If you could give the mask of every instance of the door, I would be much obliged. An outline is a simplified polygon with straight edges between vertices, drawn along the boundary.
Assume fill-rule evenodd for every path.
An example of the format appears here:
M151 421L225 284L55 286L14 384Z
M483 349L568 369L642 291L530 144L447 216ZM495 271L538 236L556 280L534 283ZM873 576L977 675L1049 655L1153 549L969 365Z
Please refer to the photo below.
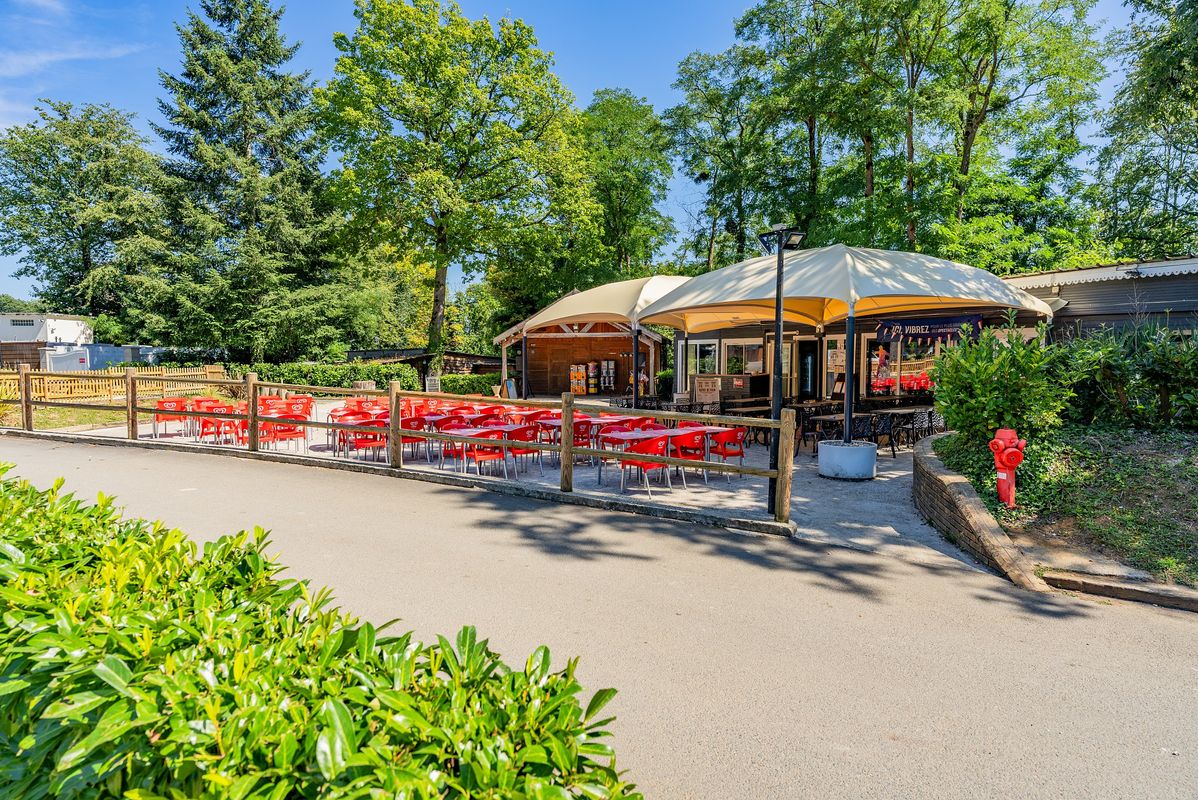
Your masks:
M800 400L807 400L816 399L818 395L818 342L801 340L797 342L798 358L798 395Z

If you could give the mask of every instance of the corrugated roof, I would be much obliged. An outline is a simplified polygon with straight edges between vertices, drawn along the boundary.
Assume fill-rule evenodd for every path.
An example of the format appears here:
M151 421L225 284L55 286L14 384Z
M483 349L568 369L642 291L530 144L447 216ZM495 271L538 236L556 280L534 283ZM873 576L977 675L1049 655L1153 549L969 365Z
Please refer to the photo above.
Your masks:
M1198 274L1198 257L1189 256L1153 261L1146 261L1026 274L1004 277L1007 282L1022 289L1049 288L1053 286L1070 285L1116 280Z

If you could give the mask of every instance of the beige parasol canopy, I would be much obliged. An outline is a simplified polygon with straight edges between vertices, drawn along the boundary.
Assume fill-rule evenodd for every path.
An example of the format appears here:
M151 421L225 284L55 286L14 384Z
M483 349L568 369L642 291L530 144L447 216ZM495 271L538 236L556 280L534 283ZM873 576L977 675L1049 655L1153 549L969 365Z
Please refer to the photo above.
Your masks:
M553 325L563 324L604 322L609 323L637 323L643 309L664 295L685 285L691 278L684 276L653 276L649 277L616 282L569 294L543 309L526 320L521 327L525 332ZM664 324L671 324L669 315L665 315Z
M817 327L847 318L851 306L857 317L918 311L945 311L979 308L1014 308L1052 317L1052 310L1043 302L987 271L918 253L851 247L839 245L784 253L783 292L784 319ZM692 278L640 311L640 322L667 324L691 333L744 324L773 321L775 310L777 256L765 255Z

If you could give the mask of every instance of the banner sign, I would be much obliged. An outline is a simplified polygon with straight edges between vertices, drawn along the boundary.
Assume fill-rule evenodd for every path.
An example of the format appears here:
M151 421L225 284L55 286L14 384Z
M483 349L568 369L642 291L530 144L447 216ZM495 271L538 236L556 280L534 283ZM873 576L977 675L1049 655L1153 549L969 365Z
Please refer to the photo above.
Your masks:
M877 336L879 342L889 342L902 339L927 341L939 339L954 340L958 338L963 325L969 325L973 331L972 336L976 337L981 330L981 314L952 317L901 320L883 320L878 323Z

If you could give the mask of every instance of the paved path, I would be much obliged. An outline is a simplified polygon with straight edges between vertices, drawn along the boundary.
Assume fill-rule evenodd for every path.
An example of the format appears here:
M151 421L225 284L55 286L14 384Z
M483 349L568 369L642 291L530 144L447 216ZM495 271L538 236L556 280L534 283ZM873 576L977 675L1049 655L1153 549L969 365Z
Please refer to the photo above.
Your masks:
M275 548L296 574L333 587L344 606L373 621L398 616L425 638L472 622L515 665L538 643L548 644L557 658L581 655L580 677L588 687L616 686L616 746L626 767L651 798L1195 798L1198 794L1198 617L1136 605L1028 594L947 554L910 542L882 553L772 537L750 537L696 526L382 477L192 454L48 443L0 437L0 459L41 485L62 474L79 494L115 493L132 514L162 518L202 539L256 523L273 529ZM843 526L866 525L859 515L877 512L856 490L846 491L835 506Z

